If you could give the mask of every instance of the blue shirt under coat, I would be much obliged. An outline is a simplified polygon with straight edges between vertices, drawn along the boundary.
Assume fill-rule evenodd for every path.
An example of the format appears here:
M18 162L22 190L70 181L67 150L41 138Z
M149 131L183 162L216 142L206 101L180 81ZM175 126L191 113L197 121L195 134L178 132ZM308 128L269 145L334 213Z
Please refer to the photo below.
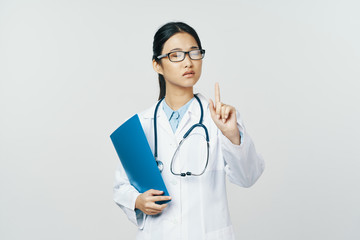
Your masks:
M194 98L194 97L190 100L183 106L176 111L172 110L167 104L165 100L163 102L163 109L168 119L174 134L181 120L185 114Z

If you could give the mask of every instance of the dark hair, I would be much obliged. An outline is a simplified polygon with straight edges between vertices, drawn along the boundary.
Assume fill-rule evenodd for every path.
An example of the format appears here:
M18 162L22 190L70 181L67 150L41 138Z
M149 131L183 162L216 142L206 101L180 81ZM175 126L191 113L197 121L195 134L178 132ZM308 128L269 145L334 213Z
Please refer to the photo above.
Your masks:
M166 41L175 34L180 32L184 32L188 33L192 36L193 36L197 43L199 48L202 49L201 44L201 42L195 30L190 26L185 23L181 22L169 22L164 25L158 29L154 36L153 45L153 55L152 59L160 63L160 60L156 57L162 54L163 47ZM165 97L166 91L165 79L164 79L163 75L159 74L158 79L159 77L159 88L160 86L159 100Z

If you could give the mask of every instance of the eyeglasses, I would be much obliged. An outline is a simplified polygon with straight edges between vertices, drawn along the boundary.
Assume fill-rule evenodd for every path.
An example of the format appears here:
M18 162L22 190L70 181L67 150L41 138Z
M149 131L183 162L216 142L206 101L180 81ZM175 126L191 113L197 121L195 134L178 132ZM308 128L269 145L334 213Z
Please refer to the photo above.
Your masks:
M169 57L167 58L172 62L179 62L184 60L187 53L189 55L190 59L194 60L198 60L203 59L205 54L205 50L203 49L195 49L197 50L185 51L176 51L165 54L156 57L158 58L159 60L165 57Z

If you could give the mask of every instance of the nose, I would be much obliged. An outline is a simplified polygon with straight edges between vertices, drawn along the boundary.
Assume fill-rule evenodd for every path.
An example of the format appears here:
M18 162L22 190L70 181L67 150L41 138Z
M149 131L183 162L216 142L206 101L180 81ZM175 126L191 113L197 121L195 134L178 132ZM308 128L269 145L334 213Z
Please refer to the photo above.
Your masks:
M193 64L191 59L188 52L187 54L186 52L185 56L185 60L184 58L183 62L186 68L187 67L191 67Z

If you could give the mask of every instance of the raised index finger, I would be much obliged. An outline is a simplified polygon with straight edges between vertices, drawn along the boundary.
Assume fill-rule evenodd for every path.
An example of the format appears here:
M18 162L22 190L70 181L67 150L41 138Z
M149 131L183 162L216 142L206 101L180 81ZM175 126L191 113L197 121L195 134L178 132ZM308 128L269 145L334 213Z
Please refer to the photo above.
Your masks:
M217 83L219 82L215 83L215 104L220 102L220 94L219 83Z

